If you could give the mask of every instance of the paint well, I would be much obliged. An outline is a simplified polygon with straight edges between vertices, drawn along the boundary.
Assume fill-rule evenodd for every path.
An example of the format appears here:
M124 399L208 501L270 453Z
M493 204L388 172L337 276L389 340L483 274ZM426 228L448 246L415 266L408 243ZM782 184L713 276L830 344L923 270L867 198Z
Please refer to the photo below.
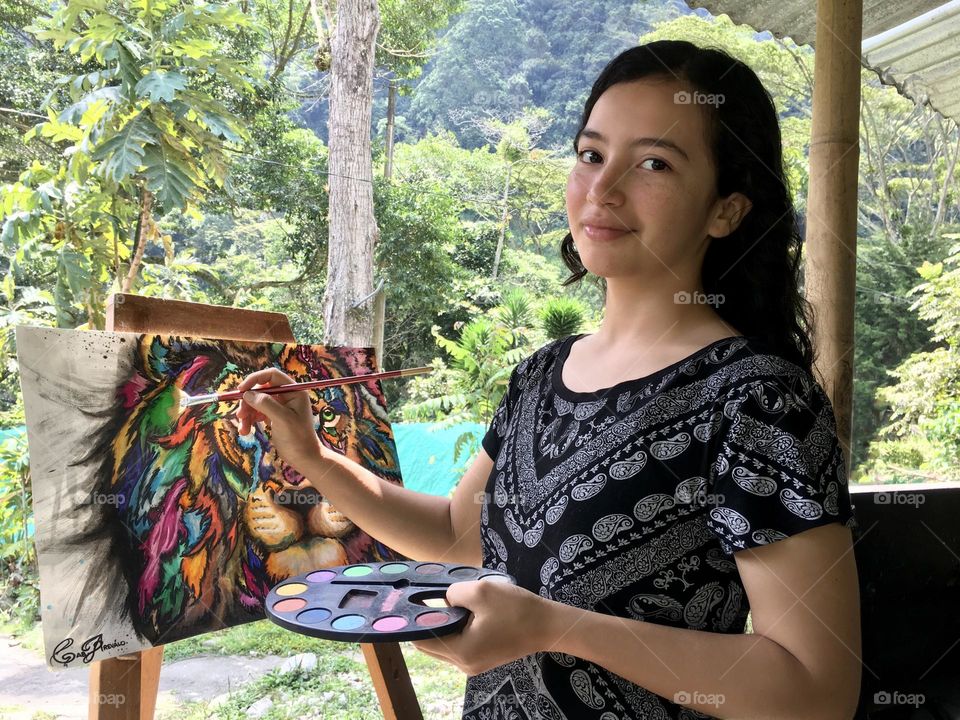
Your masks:
M299 610L306 606L306 600L302 598L288 598L277 602L273 606L273 610L276 612L291 612Z
M359 615L346 615L336 618L331 624L334 629L339 630L350 630L355 629L361 626L365 623L365 619Z
M328 570L318 570L306 576L306 581L312 583L321 583L329 581L336 577L336 573Z
M429 607L434 608L449 607L449 605L445 598L439 597L437 598L427 598L423 600L423 604Z
M483 580L497 582L504 582L509 583L510 579L505 576L497 574L489 574L481 577L480 580Z
M289 583L276 588L276 594L282 596L290 596L299 594L306 590L307 586L302 583Z
M297 617L297 621L307 624L315 624L323 621L330 617L331 613L327 608L310 608L300 613Z
M442 572L445 569L443 565L436 563L425 563L416 567L417 571L422 574L433 574Z
M345 608L355 610L371 607L378 594L377 592L357 589L350 589L343 597L339 605L340 608Z
M400 630L406 626L408 622L405 618L398 616L388 616L377 619L373 624L375 630L384 632Z
M349 577L359 577L367 575L373 572L369 566L365 565L356 565L347 568L343 571L343 575Z
M416 618L416 624L423 627L433 627L444 623L448 621L449 617L445 612L433 611L431 612L423 613Z
M404 572L408 566L404 563L392 563L381 566L380 571L386 574L394 574Z
M475 576L478 572L476 568L470 567L459 567L451 570L449 574L452 576L462 578L471 577Z

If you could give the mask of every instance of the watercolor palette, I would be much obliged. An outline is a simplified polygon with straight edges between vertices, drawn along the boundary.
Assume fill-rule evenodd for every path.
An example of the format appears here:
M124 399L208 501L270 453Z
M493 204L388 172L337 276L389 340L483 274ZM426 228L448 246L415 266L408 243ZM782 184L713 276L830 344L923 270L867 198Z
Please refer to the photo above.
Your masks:
M516 583L512 576L490 569L451 563L404 561L376 562L325 568L286 579L271 589L265 601L267 617L276 624L299 633L326 639L365 643L424 639L458 632L466 622L470 612L465 608L449 606L445 599L446 589L455 582L475 580Z

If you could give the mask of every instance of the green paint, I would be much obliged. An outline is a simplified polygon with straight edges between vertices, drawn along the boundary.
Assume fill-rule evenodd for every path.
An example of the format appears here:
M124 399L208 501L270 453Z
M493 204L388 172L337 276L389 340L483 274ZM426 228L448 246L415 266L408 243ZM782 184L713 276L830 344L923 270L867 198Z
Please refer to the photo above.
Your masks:
M354 566L346 569L343 573L344 576L351 577L357 577L364 576L371 573L372 569L367 566Z

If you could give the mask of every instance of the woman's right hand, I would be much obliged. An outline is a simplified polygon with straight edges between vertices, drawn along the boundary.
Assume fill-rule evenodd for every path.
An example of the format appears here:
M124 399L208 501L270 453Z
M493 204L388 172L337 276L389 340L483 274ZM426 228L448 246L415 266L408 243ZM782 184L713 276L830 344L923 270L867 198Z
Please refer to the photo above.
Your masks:
M250 374L237 386L237 390L245 391L236 414L239 422L239 435L247 435L254 423L263 422L267 423L271 443L282 459L303 475L309 461L321 457L323 447L317 435L309 392L303 390L274 395L256 392L257 388L278 386L295 383L292 378L275 368L267 368Z

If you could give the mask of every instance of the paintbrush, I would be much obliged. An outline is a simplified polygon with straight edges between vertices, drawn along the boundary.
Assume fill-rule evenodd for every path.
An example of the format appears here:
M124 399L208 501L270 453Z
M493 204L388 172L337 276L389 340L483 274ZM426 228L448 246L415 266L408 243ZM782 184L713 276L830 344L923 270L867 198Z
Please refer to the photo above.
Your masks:
M303 390L316 389L332 386L342 385L429 373L433 371L432 367L426 366L359 375L304 382L275 386L252 388L249 391L273 395ZM246 391L233 390L224 392L191 396L182 391L179 403L180 410L196 405L219 402L224 402L240 400Z

